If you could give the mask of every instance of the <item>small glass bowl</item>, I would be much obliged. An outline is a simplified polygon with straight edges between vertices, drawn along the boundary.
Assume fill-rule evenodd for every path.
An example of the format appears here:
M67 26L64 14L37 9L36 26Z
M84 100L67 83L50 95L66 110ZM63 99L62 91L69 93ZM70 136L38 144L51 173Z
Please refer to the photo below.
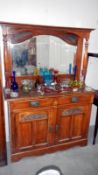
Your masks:
M34 87L36 81L34 80L25 79L23 80L22 81L22 88L23 92L28 93L31 91L32 91L32 90Z

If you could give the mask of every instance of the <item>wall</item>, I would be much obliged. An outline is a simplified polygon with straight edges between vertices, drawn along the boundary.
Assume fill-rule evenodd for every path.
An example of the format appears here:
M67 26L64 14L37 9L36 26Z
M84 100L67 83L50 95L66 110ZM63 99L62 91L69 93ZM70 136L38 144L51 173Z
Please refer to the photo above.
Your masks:
M98 52L98 12L97 14L98 8L98 0L73 0L75 1L69 0L4 0L0 0L0 21L10 22L25 23L33 24L52 25L59 26L78 27L93 28L97 29L95 30L91 33L91 35L89 43L89 52ZM93 116L92 114L91 123L92 124L94 123ZM6 126L7 124L7 115L6 117ZM7 134L7 140L8 138L8 133L6 130ZM91 73L90 71L89 78ZM94 112L91 113L94 114Z

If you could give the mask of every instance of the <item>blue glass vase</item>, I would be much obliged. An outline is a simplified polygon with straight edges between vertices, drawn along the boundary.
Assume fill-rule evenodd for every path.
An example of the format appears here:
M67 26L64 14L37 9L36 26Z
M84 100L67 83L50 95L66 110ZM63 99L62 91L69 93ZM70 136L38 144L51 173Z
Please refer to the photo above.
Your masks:
M16 81L16 72L14 71L13 70L12 75L11 86L11 90L15 92L18 92L18 83Z

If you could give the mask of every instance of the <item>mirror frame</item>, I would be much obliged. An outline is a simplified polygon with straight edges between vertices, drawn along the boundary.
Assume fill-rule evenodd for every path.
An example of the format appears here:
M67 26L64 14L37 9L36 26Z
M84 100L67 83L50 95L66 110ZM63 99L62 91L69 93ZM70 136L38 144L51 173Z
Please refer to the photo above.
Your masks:
M76 75L75 79L79 80L80 79L81 69L85 80L87 65L87 60L88 46L88 42L90 34L91 31L95 29L87 28L83 28L67 27L49 26L37 25L23 24L11 23L7 23L3 22L1 23L0 23L2 30L3 37L4 51L4 59L5 73L6 85L8 80L11 75L12 71L12 60L9 50L8 42L11 38L12 40L11 36L15 37L15 35L21 33L23 34L23 32L28 32L28 36L27 36L23 39L25 40L29 37L33 36L44 35L52 35L58 37L63 40L66 41L66 39L65 35L76 36L77 38L77 43L76 60L76 65L77 69L76 71ZM72 77L72 75L66 75L66 77ZM18 77L18 80L22 78ZM85 39L85 44L84 42ZM76 44L76 43L72 43L75 44ZM83 59L83 64L82 62ZM83 48L84 46L84 50Z

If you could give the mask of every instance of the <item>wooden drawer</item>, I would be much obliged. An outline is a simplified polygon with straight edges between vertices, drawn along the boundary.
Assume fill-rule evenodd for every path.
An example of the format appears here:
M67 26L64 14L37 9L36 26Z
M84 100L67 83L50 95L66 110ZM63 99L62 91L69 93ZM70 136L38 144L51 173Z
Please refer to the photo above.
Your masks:
M48 107L54 104L54 100L55 102L54 98L47 98L39 99L41 98L38 99L34 98L36 99L24 100L10 101L10 106L11 110L28 108L32 108L43 107Z
M58 104L60 105L64 104L68 104L69 102L69 104L76 103L91 103L92 101L92 97L89 93L89 95L87 94L83 95L85 94L78 95L78 94L74 95L64 96L58 98Z

